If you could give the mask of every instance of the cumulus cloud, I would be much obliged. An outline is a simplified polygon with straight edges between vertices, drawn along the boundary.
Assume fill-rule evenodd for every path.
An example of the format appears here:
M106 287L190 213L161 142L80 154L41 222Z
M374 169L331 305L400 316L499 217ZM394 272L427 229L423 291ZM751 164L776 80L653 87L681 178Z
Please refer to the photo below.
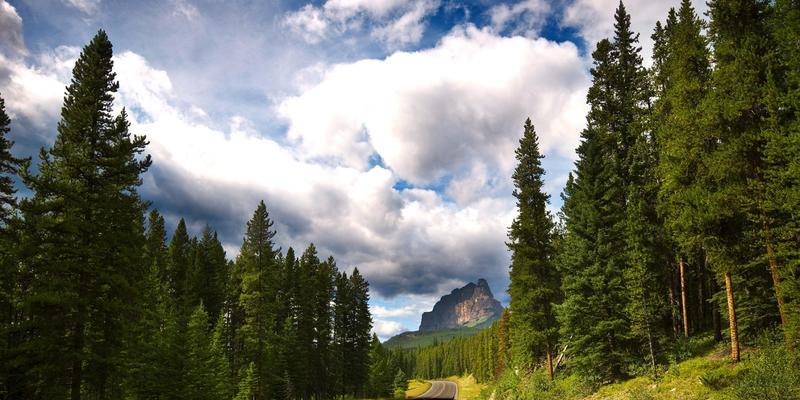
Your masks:
M521 34L527 36L537 36L539 31L545 23L547 15L551 10L550 4L543 0L523 0L512 5L504 4L498 4L489 9L488 13L491 21L492 27L499 32L503 32L511 25L511 34Z
M577 28L580 35L586 42L591 52L598 41L604 38L610 38L613 34L614 12L619 4L619 0L576 0L564 10L562 24ZM679 0L669 1L629 0L624 3L631 18L632 31L640 33L640 42L645 64L651 65L652 47L653 43L650 37L657 21L665 21L669 8L680 6ZM698 13L702 15L707 9L706 1L702 0L692 0L693 4Z
M385 318L398 317L413 316L418 314L417 310L410 306L406 306L398 308L389 308L381 306L371 306L370 309L372 315L378 318Z
M167 74L150 66L146 59L132 52L125 52L116 57L115 63L120 83L119 104L129 106L135 132L146 134L151 143L149 149L155 160L153 171L145 178L145 196L166 207L166 215L186 213L195 217L208 217L215 228L221 229L228 249L238 245L243 227L257 201L264 197L278 228L280 245L304 246L314 241L323 257L332 253L343 267L358 266L377 293L389 297L402 293L440 293L481 275L500 283L504 281L507 256L503 243L505 228L510 221L513 204L505 199L490 199L462 208L442 200L435 191L420 189L398 191L394 186L398 178L391 170L380 166L362 169L300 158L295 149L263 137L242 117L233 118L227 130L217 130L204 123L194 108L185 110L172 104L172 88Z
M373 321L373 332L377 334L382 341L386 339L402 332L403 328L401 324L397 322L377 319Z
M25 56L28 52L24 42L22 31L22 20L14 7L5 1L0 1L0 50L12 56Z
M10 137L16 142L15 152L26 155L34 155L40 146L53 140L55 136L55 128L67 83L73 66L78 54L78 48L61 46L53 50L43 52L27 58L17 58L9 59L0 52L0 92L4 98L7 111L12 119L13 127Z
M334 35L341 35L348 31L359 30L368 24L371 36L393 48L416 44L421 40L425 29L425 17L439 7L439 0L416 0L412 1L394 0L328 0L322 6L306 5L300 9L286 14L282 23L310 44L315 44Z
M372 153L379 154L388 167L404 180L419 184L430 184L453 172L469 175L475 159L487 164L485 168L507 176L514 164L513 155L526 116L532 117L539 133L543 151L571 155L579 140L578 134L584 123L587 75L576 47L570 43L556 43L543 39L498 36L488 30L467 26L452 31L434 48L411 53L397 52L383 60L366 60L329 67L318 84L282 102L277 110L289 123L288 136L308 158L329 158L353 168L364 169Z
M504 245L506 230L515 212L509 177L514 164L513 154L526 116L534 117L544 151L570 160L584 120L587 73L574 45L524 37L502 37L492 30L465 26L454 29L433 48L416 52L397 52L385 58L313 67L294 94L276 102L274 110L286 123L286 134L269 135L247 115L234 113L223 117L179 96L172 76L136 51L120 51L114 60L120 86L115 105L129 109L133 133L147 135L155 164L144 177L143 196L154 201L171 225L185 216L196 233L207 222L218 231L230 256L238 250L244 227L258 201L264 198L278 230L278 243L284 248L316 243L321 256L334 255L344 270L357 265L370 283L375 298L392 299L398 295L417 294L433 299L480 277L488 279L496 293L504 292L509 256ZM0 59L0 92L11 93L6 104L16 118L41 124L42 143L51 144L64 87L79 49L61 47L19 60ZM400 10L390 2L371 11L353 1L358 12L389 16ZM385 306L384 318L406 318L394 307Z

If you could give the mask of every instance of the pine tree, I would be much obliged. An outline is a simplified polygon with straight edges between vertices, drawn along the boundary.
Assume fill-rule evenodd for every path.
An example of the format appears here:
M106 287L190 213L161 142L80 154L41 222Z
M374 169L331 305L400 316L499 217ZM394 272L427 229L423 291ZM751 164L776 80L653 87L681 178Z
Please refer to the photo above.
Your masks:
M601 382L618 379L624 376L623 366L630 360L627 351L630 339L630 321L624 309L627 299L624 272L626 266L625 219L623 204L625 189L619 173L619 135L613 131L617 117L612 107L613 99L620 96L616 92L614 82L615 65L611 54L613 45L607 40L601 40L594 51L593 84L587 97L591 107L587 120L587 127L582 133L582 142L577 150L576 177L567 182L563 211L566 230L563 248L570 250L560 255L558 265L561 272L564 301L556 309L563 337L572 337L570 365L586 378Z
M174 300L183 312L188 312L186 308L189 307L188 294L190 257L191 249L191 241L187 231L186 224L182 217L178 223L174 232L168 248L169 258L167 265L167 273L165 278L168 283L169 290Z
M17 390L17 373L11 366L14 350L17 346L17 340L19 335L17 331L21 315L18 309L19 295L19 287L18 282L19 276L17 251L18 247L18 239L15 229L9 225L14 215L17 214L14 181L24 160L15 158L11 153L13 142L6 137L10 131L10 119L5 111L4 99L0 96L0 366L0 393L4 392L13 397Z
M513 221L508 233L509 239L508 247L512 251L511 280L509 291L511 297L510 312L512 352L520 365L531 367L532 356L542 354L546 356L546 369L551 380L553 379L552 356L553 348L557 342L557 333L558 329L552 305L558 302L560 293L560 279L552 263L553 252L552 241L553 219L546 209L550 197L543 192L543 180L544 170L541 165L542 156L539 150L538 137L529 118L524 124L524 132L516 152L516 158L519 163L514 172L513 178L516 188L513 193L517 200L518 216Z
M17 204L15 195L16 191L14 187L14 178L18 173L23 164L26 160L14 157L11 153L14 142L9 140L7 136L10 131L10 125L11 121L6 113L4 99L0 95L0 222L7 224L12 213Z
M30 382L40 382L34 390L42 397L79 399L85 395L94 398L119 397L127 324L138 300L134 282L142 279L143 205L136 191L141 182L140 176L151 164L149 156L140 157L147 143L143 137L131 136L125 110L115 117L111 115L113 95L119 88L113 72L112 46L105 32L100 31L84 49L75 64L71 83L67 88L55 143L52 148L40 151L39 174L22 173L24 181L34 195L22 203L26 222L23 245L26 256L24 268L31 278L29 290L23 301L30 312L30 330L37 333L29 336L27 357L34 364L29 370Z
M349 280L353 293L353 302L351 319L353 321L350 334L352 348L348 355L349 372L350 380L355 394L363 393L368 381L369 358L371 335L373 323L369 308L369 284L360 273L358 268L354 268Z
M744 273L746 264L752 259L748 247L756 230L753 214L758 215L764 192L758 187L761 180L762 122L766 117L766 109L762 104L765 74L764 59L768 46L765 21L768 5L767 1L738 1L714 0L709 3L710 25L709 30L713 45L715 66L712 76L713 89L706 103L710 129L714 136L713 146L707 157L709 179L707 217L709 228L706 249L715 270L724 277L728 304L732 360L739 361L739 346L736 306L732 275Z
M208 312L215 322L222 309L225 295L226 285L228 278L227 263L222 245L219 241L216 232L206 225L196 247L194 260L189 275L190 291L191 304L196 305L202 303Z
M236 262L241 278L241 293L238 301L243 313L242 323L237 332L238 340L242 346L241 364L253 364L255 369L255 383L253 395L258 399L274 398L278 390L277 386L282 379L283 375L276 375L277 371L274 364L280 354L273 344L277 342L275 320L277 314L276 295L277 273L276 256L277 252L274 248L273 239L276 233L272 228L273 223L269 216L264 201L260 202L248 224L241 250Z
M796 210L800 209L800 56L794 48L800 37L800 3L789 0L776 0L771 15L770 28L773 47L768 60L768 79L766 104L770 115L766 132L766 143L764 153L766 187L765 214L770 216L770 237L766 238L768 246L774 241L773 248L768 247L768 257L776 261L772 272L776 294L782 310L786 338L791 347L797 348L800 344L800 272L800 253L797 248L797 239L800 235L800 222L796 216Z
M230 365L227 353L227 348L228 342L225 337L229 329L226 325L227 323L224 315L220 314L215 324L210 341L210 366L212 374L214 399L229 399L233 397L233 390L232 381L230 375Z
M134 398L161 398L170 399L179 398L185 385L182 373L184 357L179 343L181 339L176 323L175 304L162 277L165 270L168 257L164 219L154 208L149 215L144 249L146 272L145 278L138 282L141 299L138 305L139 313L136 324L132 328L132 353L126 367L130 372L125 383L127 396Z
M257 381L255 368L255 364L251 362L246 369L242 379L240 380L237 393L233 400L256 400L255 392L256 394L256 381Z

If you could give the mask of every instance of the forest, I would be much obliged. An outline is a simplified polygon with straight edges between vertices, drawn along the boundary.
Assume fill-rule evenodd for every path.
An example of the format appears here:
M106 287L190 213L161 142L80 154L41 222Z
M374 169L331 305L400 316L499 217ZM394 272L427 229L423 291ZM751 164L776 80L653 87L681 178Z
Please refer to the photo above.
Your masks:
M238 257L229 262L215 231L208 225L197 238L190 235L182 218L168 241L164 217L136 192L152 160L146 153L146 137L130 134L126 111L112 115L113 98L119 86L113 71L112 44L102 30L83 49L73 69L73 79L67 88L55 143L41 150L38 162L12 157L12 142L7 139L10 121L0 97L0 334L0 399L320 399L343 395L363 395L370 389L369 378L372 321L369 309L369 285L356 267L351 274L339 271L334 258L321 259L312 243L299 255L290 247L284 252L274 244L275 229L264 202L259 203L247 225ZM21 182L29 193L18 197L14 182Z
M724 352L727 375L705 375L699 380L708 387L733 385L736 398L800 399L800 188L800 2L795 0L711 0L703 17L685 0L653 28L652 66L646 67L630 15L621 1L614 15L613 36L594 45L586 122L557 215L550 212L539 140L532 120L524 121L512 178L518 213L508 229L510 304L499 321L475 335L410 350L386 349L372 332L369 285L358 269L340 271L333 257L322 258L312 243L300 254L276 246L274 223L263 200L255 207L235 260L229 260L214 229L208 225L195 237L182 218L168 235L166 218L137 192L151 163L145 136L132 135L126 112L112 113L117 87L110 39L102 30L82 49L66 92L54 144L41 150L37 160L14 158L9 138L10 120L0 97L0 399L313 399L403 396L409 378L432 379L469 374L489 388L485 394L493 399L572 398L567 389L588 387L590 391L636 378L658 379L676 374L676 365L712 345Z
M562 195L563 206L556 216L548 212L549 195L545 193L541 152L533 122L527 120L515 154L518 164L513 175L518 213L508 231L508 247L512 255L510 270L510 306L503 319L482 334L415 351L411 370L421 378L468 374L495 386L491 398L571 398L569 385L596 388L640 376L658 380L708 340L722 344L731 366L719 374L733 374L735 398L800 399L800 354L800 171L800 1L712 0L705 19L685 0L653 28L653 67L644 68L638 34L631 30L631 17L621 2L616 10L613 37L598 42L592 54L592 85L586 98L590 107L575 164ZM702 385L713 387L728 376L701 376ZM748 349L748 367L736 369L744 349ZM552 383L558 374L567 384Z

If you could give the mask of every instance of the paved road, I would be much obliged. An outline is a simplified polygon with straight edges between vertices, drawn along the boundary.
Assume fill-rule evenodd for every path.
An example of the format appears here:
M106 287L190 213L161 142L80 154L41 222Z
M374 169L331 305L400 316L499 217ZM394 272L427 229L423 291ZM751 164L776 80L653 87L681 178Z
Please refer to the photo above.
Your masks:
M444 381L430 381L432 384L431 388L420 396L414 399L422 399L431 400L435 399L446 400L456 400L458 397L458 388L456 382Z

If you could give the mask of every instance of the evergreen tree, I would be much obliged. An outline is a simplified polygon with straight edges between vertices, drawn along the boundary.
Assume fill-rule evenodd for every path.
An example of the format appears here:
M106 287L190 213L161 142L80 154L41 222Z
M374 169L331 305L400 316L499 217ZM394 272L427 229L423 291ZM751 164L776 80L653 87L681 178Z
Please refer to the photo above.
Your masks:
M408 390L408 381L406 376L402 369L398 368L394 378L393 385L394 393L395 397L404 398L406 390Z
M212 231L210 227L206 226L203 231L202 236L198 242L194 252L195 256L190 275L190 291L193 304L203 304L212 318L216 321L217 317L222 309L225 296L226 284L228 278L227 263L222 245L218 240L216 232Z
M773 47L768 60L768 79L766 104L770 115L766 132L766 143L764 153L766 186L765 205L765 214L771 217L767 223L770 231L766 241L768 246L774 242L774 246L767 248L769 258L775 260L775 266L772 270L776 294L781 307L787 341L796 349L800 343L800 271L800 252L797 248L797 239L800 235L800 222L796 215L796 210L800 209L800 55L794 48L800 37L800 2L788 0L776 0L770 21L770 28Z
M233 400L252 400L256 399L255 395L256 391L256 380L257 382L255 367L254 363L251 362L246 369L242 379L240 380L237 393Z
M626 266L625 217L623 205L624 189L618 166L619 135L613 132L616 117L611 105L617 96L614 78L615 65L611 55L613 43L602 39L593 54L594 66L591 70L594 81L587 98L591 108L587 120L587 127L582 133L582 142L577 150L576 177L567 184L563 211L566 229L564 248L570 250L558 257L565 300L556 309L563 337L572 337L570 365L586 378L600 382L618 379L624 376L624 367L629 361L628 349L630 338L630 320L623 307L627 301L624 271Z
M178 223L174 232L168 248L169 258L167 265L167 273L165 278L168 283L169 290L174 300L183 312L189 305L188 299L189 271L191 252L191 241L187 231L186 224L182 217Z
M210 341L210 368L212 372L213 387L212 390L216 399L228 399L233 397L233 388L230 373L230 365L227 353L227 348L228 342L225 337L229 329L226 325L227 323L224 315L220 314L215 324Z
M369 308L369 284L355 267L349 279L353 294L353 299L352 314L350 318L352 322L349 335L352 347L348 354L349 376L349 381L355 393L363 393L368 380L369 356L370 348L371 334L373 323Z
M11 153L13 142L6 137L10 131L10 119L5 111L4 99L0 96L0 366L0 393L6 392L9 396L14 396L17 390L17 380L18 372L11 367L13 350L17 347L19 333L17 331L22 316L18 306L20 290L18 282L19 277L17 249L18 245L18 238L15 230L9 225L13 216L17 214L14 181L24 160L15 158Z
M115 117L111 115L113 95L119 88L113 72L112 46L105 32L100 31L81 52L73 70L73 79L67 88L55 143L51 149L40 151L39 174L22 173L24 181L34 195L22 203L26 222L24 236L25 272L30 278L30 285L23 301L30 312L28 342L25 346L31 366L28 373L36 397L81 399L84 395L96 399L119 397L125 344L137 297L134 283L143 278L142 254L143 242L143 204L135 190L141 183L140 174L146 171L151 162L149 156L140 157L147 143L143 137L131 136L125 110Z
M7 224L12 213L17 204L15 195L16 191L14 187L14 177L17 175L25 160L14 157L11 152L14 142L8 139L7 136L10 131L10 125L11 121L6 113L4 99L0 95L0 222Z
M238 340L242 346L242 364L254 364L255 378L253 393L256 399L274 398L279 390L277 386L282 379L282 375L276 375L277 371L274 364L277 358L275 320L277 314L276 295L276 256L277 252L274 247L273 239L276 233L272 228L272 223L263 200L256 209L251 220L247 223L247 228L237 263L241 279L241 290L239 302L243 314L242 323L237 332Z
M531 367L531 355L545 354L546 360L546 368L549 378L553 379L552 358L553 348L557 342L557 333L558 329L552 305L558 302L560 293L560 279L552 263L553 250L551 240L553 225L552 219L546 207L549 202L549 196L543 192L543 180L544 170L541 165L542 156L539 151L538 138L529 118L524 124L524 134L515 153L518 164L513 175L515 189L513 193L517 200L518 216L513 221L508 233L509 239L508 247L512 251L511 280L509 290L511 298L511 332L512 353L521 365Z
M747 273L746 266L753 256L749 247L759 229L756 221L762 220L762 205L764 194L761 188L763 169L760 158L763 147L762 125L767 116L763 103L765 84L764 58L769 48L766 20L768 2L759 0L743 1L714 0L709 3L710 26L709 31L713 43L715 66L712 76L712 89L705 108L708 113L709 128L715 140L707 157L709 184L707 192L706 219L707 228L706 248L713 267L724 278L727 297L731 344L731 356L734 361L739 361L738 329L733 275ZM741 284L756 281L750 278Z
M175 304L162 277L168 258L164 220L154 208L149 214L144 248L146 272L145 278L138 283L141 297L137 322L132 328L132 352L126 368L130 371L126 383L126 393L128 397L145 399L150 398L178 399L185 385L182 370L184 355L179 344L181 340L176 322Z

